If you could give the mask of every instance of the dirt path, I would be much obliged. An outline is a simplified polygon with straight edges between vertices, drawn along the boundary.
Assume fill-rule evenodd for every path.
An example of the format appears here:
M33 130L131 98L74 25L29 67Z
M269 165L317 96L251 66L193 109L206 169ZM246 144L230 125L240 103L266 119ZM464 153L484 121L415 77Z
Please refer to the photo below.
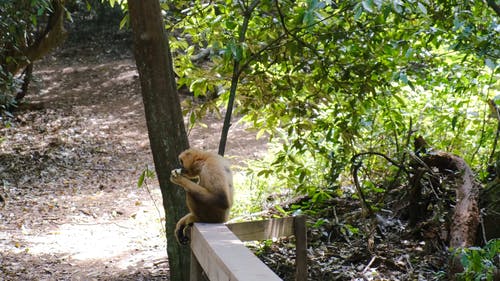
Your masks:
M137 179L146 166L153 167L144 117L138 78L127 35L122 34L105 41L69 42L54 54L35 66L35 76L38 82L34 82L27 101L42 105L42 109L20 112L12 127L0 129L0 191L8 201L0 211L0 280L165 280L168 275L168 262L166 258L166 244L162 228L164 222L160 195L156 181L149 184L151 192L136 187ZM262 155L265 148L265 141L255 141L252 133L246 132L241 124L234 124L226 153L237 163L246 158ZM222 121L210 117L204 121L210 127L194 129L190 136L191 145L201 148L216 150Z

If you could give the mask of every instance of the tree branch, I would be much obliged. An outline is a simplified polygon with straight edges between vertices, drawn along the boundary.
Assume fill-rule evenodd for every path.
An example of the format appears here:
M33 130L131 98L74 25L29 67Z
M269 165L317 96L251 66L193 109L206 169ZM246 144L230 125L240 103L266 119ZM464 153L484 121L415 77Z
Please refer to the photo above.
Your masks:
M231 119L236 92L239 79L241 73L240 70L240 61L236 58L234 58L233 70L231 82L229 98L226 112L219 145L218 154L222 156L224 155L228 132L231 125ZM253 0L253 1L244 12L244 18L242 26L239 35L239 43L243 43L246 37L246 33L251 16L255 8L259 2L259 0Z
M357 174L359 169L361 168L361 162L357 162L357 158L367 155L376 155L382 157L400 169L406 172L408 172L403 165L401 165L384 154L377 152L362 152L364 153L355 154L351 159L352 166L351 167L351 173L353 177L353 181L361 201L362 207L367 214L371 217L374 215L372 210L365 198L364 194L362 191Z

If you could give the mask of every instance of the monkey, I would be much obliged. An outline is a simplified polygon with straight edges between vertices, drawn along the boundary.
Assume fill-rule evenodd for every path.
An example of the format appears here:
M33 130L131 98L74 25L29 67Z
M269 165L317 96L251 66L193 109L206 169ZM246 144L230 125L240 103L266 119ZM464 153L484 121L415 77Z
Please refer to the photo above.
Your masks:
M175 169L171 171L170 181L175 184L183 187L186 192L186 202L189 212L177 222L175 232L177 240L180 244L186 245L189 241L186 230L186 228L195 222L216 223L222 223L228 220L230 209L233 203L233 183L232 174L229 163L225 158L215 153L190 148L184 151L179 155L180 169Z

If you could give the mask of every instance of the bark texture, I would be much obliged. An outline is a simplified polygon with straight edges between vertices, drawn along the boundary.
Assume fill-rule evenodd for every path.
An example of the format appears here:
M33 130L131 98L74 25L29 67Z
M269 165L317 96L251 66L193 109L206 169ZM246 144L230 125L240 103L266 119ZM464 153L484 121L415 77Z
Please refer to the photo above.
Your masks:
M188 247L183 247L176 243L174 234L175 224L178 219L188 212L185 203L185 194L182 189L172 184L169 179L171 170L177 167L179 153L189 146L181 110L179 98L176 91L175 78L173 70L168 40L162 19L160 5L158 0L128 0L131 27L133 31L134 53L139 74L150 143L154 159L156 173L160 184L166 216L166 226L168 243L167 248L170 270L170 281L180 281L189 280L190 253Z
M478 197L480 188L480 184L476 179L471 169L463 159L457 156L441 151L433 151L423 158L424 162L431 167L436 167L442 171L448 170L457 173L460 180L456 187L456 203L450 228L450 247L454 248L463 247L468 247L474 245L476 237L477 228L479 224L479 218Z

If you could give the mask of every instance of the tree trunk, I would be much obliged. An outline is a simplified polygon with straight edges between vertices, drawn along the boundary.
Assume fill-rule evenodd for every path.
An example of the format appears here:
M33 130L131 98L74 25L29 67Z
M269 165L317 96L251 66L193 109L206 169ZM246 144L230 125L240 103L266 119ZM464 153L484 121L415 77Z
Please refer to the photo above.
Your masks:
M51 10L48 22L44 32L37 37L33 44L25 46L19 50L13 50L12 56L17 57L25 56L25 58L21 60L16 60L10 63L6 63L3 59L0 59L1 64L6 64L7 70L11 74L15 75L20 69L25 68L28 64L32 64L33 62L42 58L51 51L62 43L67 36L67 32L64 26L64 22L66 11L61 0L51 0Z
M182 189L169 182L170 170L177 168L177 155L189 146L181 111L179 98L176 91L175 80L169 46L161 15L159 0L129 0L128 5L133 36L135 57L140 79L150 143L154 159L156 173L160 184L166 216L167 244L167 249L169 260L171 281L180 281L189 280L189 268L190 256L189 247L182 247L176 242L174 234L175 223L179 218L187 213L187 209L185 205L185 194Z

